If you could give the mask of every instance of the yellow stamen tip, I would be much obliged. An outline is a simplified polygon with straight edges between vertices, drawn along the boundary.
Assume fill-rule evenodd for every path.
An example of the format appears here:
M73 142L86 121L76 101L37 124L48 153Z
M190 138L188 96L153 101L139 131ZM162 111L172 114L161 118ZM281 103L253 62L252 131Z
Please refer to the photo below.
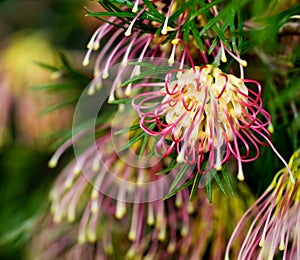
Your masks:
M126 207L123 202L119 202L117 205L116 211L115 213L115 217L120 220L121 219L123 218L126 213Z
M271 122L268 127L269 128L267 128L270 133L274 133L274 128Z
M239 171L238 176L237 177L239 181L244 181L245 179L244 175L242 171Z
M62 75L62 72L60 71L54 71L56 72L52 72L50 75L50 78L53 80L59 79Z
M105 79L107 79L109 77L109 73L106 71L104 72L103 73L102 78Z
M131 30L125 30L127 31L123 34L127 37L129 37L131 34Z
M56 213L53 219L54 223L57 224L61 223L62 219L62 216L57 214Z
M100 44L97 42L96 42L93 48L96 52L100 47Z
M191 214L195 212L195 210L194 205L190 202L188 202L187 209L188 213Z
M134 241L136 239L136 235L135 232L131 231L130 231L128 235L128 239L131 241Z
M57 159L52 158L48 163L48 167L51 168L55 168L57 165Z
M126 96L130 96L131 92L131 89L126 89L125 94Z
M113 94L112 94L109 96L108 103L113 103L115 100L115 98Z
M75 220L75 212L73 211L69 211L68 213L67 220L69 223L73 223Z
M221 60L224 64L225 62L226 64L227 60L226 56L222 56ZM246 65L247 65L247 64L246 63Z
M88 48L86 49L92 49L93 47L93 43L91 42L89 42L86 47Z
M136 255L136 253L134 249L135 248L131 248L127 251L126 256L126 258L131 259Z
M81 172L81 170L79 166L77 166L79 165L75 166L73 170L73 174L74 176L78 176Z
M177 162L180 163L184 162L184 160L182 156L178 155L177 158Z
M158 240L162 242L164 242L166 239L166 235L164 231L161 231L158 236Z
M97 238L96 234L94 233L96 232L89 231L87 235L88 235L88 241L92 243L96 242Z
M94 189L91 194L91 199L97 199L99 196L99 192L95 189Z
M240 62L243 67L246 67L247 65L247 61L243 60L240 61Z
M262 240L259 242L259 246L262 248L264 245L264 240Z
M168 62L170 64L174 64L175 60L173 59L169 59Z
M222 169L222 165L219 165L214 168L218 171L221 171Z
M99 209L97 202L93 202L91 208L91 213L94 215L98 213Z
M168 27L166 26L164 26L161 32L162 35L166 35L168 32Z
M147 223L149 226L153 226L155 222L154 217L152 216L147 218Z
M187 236L188 232L188 227L187 226L183 226L180 233L181 233L182 238L183 237Z
M86 241L86 237L84 233L80 233L82 234L79 234L78 239L78 244L83 245Z
M88 95L91 96L95 93L95 89L94 86L93 86L89 88L87 92Z
M86 57L83 61L82 65L85 66L87 66L89 63L89 59L87 58Z
M109 245L105 248L105 253L110 256L111 255L113 255L114 250L112 245L111 244Z
M175 45L179 44L179 40L178 39L174 39L170 42L174 45Z
M174 242L173 242L169 243L169 244L167 249L168 253L172 253L176 251L175 250L176 247Z
M68 178L67 180L66 178L65 185L65 189L70 189L72 187L73 183L73 179Z

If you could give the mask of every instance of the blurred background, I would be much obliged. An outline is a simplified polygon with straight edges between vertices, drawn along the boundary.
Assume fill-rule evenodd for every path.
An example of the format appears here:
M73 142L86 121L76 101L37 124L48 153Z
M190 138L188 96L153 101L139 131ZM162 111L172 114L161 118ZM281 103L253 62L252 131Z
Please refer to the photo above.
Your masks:
M76 102L76 92L87 84L89 75L76 72L73 67L81 68L82 57L84 53L84 48L95 27L99 24L97 20L85 17L85 7L98 10L93 1L55 0L33 1L27 0L1 0L0 6L0 151L0 259L19 259L23 258L26 242L35 221L48 205L48 193L51 183L60 169L50 170L47 166L48 160L56 146L62 142L69 133L72 117L72 106L67 106ZM67 68L70 62L73 68ZM69 77L70 70L73 75Z
M48 161L55 148L69 136L72 119L72 109L80 93L92 77L89 68L84 69L81 65L88 39L100 22L93 18L85 17L85 7L95 11L100 9L98 2L83 0L31 0L0 0L0 173L0 259L23 259L25 248L35 221L48 206L48 192L51 184L63 165L51 171L47 166ZM260 80L264 87L264 106L272 115L275 132L273 138L275 145L286 160L299 145L300 118L298 114L300 81L299 80L300 71L299 66L300 57L299 32L295 35L279 31L274 21L268 28L268 32L262 29L261 34L249 35L249 49L253 48L246 58L249 65L246 70L246 77ZM272 180L274 174L283 166L269 147L262 149L262 156L254 163L246 164L244 168L247 181L256 197ZM256 15L260 16L266 13L278 19L282 18L276 14L295 5L297 1L276 1L278 8L273 9L274 13L267 12L271 1L249 1L249 8L244 9L244 17L249 20L248 26L254 26L250 18ZM297 8L290 8L293 13ZM61 160L68 160L64 156ZM285 13L287 17L292 15Z

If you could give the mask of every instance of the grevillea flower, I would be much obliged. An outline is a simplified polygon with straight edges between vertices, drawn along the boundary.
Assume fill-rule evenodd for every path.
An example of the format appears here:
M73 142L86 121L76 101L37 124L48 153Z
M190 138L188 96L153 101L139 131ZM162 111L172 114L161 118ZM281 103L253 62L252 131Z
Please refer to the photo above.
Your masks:
M169 70L165 78L165 82L150 84L138 84L144 89L153 87L153 89L140 94L133 98L133 106L140 116L140 127L151 136L158 136L157 151L166 157L175 150L178 154L177 161L197 165L198 171L204 173L213 168L220 170L223 164L231 157L235 157L238 162L238 179L243 180L242 162L249 162L255 160L260 154L259 145L271 145L271 135L267 128L271 125L271 119L269 113L262 108L261 87L258 81L240 78L223 72L214 65L209 64L201 66L194 66L190 69ZM207 160L209 165L203 170L200 165ZM149 128L149 124L156 123L156 129ZM152 86L163 86L156 89ZM177 78L173 77L175 73Z
M125 214L121 219L115 218L115 202L101 194L102 199L97 212L89 209L93 203L89 197L91 190L87 188L82 194L77 206L79 217L71 223L55 223L48 217L44 223L39 223L34 233L34 238L31 245L29 258L40 259L139 259L150 259L146 257L154 259L177 259L181 260L194 259L203 259L209 255L209 259L220 260L224 259L226 243L238 220L253 200L251 195L244 183L233 182L236 197L226 196L218 189L213 189L213 197L217 198L212 205L208 200L203 189L199 189L193 202L190 203L187 192L180 193L174 198L150 204L146 203L138 205L139 211L138 225L143 226L143 234L138 243L127 238L130 227L130 220L136 213L131 211ZM161 241L156 237L160 232L155 222L160 220L156 212L160 205L164 205L164 220L168 220L166 228L166 241ZM81 226L84 217L81 212L90 218L86 226L86 242L78 241L78 235L82 230ZM233 247L232 254L236 256L243 241L239 241ZM188 222L184 222L182 212L188 208ZM95 213L99 215L96 224L91 222ZM137 205L127 204L127 208L131 210ZM176 232L176 238L170 239L171 232ZM61 199L67 203L71 199L64 199L65 194ZM67 204L64 211L68 211L69 204ZM153 254L146 254L152 249ZM72 196L78 196L75 191ZM153 212L149 210L154 205ZM94 231L97 235L92 235Z
M254 200L252 195L249 189L244 182L240 182L232 181L233 187L235 191L235 196L225 196L220 189L213 189L213 203L203 203L200 208L197 209L199 218L192 218L191 225L193 232L191 249L185 259L195 259L224 260L226 244L234 229L236 224L245 211ZM232 255L237 256L240 247L243 241L236 241L232 249ZM246 231L242 234L246 235ZM202 194L200 190L200 194Z
M133 30L134 25L138 19L147 8L143 8L132 21L127 28L122 28L124 21L118 18L110 18L107 23L102 24L95 32L87 46L88 50L84 59L83 65L88 65L90 60L90 56L93 50L97 50L101 48L94 65L94 75L95 79L90 86L89 94L93 94L95 90L101 88L103 79L107 79L110 75L109 69L114 65L121 63L118 69L117 75L114 79L111 89L111 93L109 101L114 101L115 90L121 85L124 75L128 75L128 66L127 68L128 61L135 59L139 62L142 62L144 57L160 58L167 57L169 47L165 48L165 51L160 51L160 45L164 38L164 37L157 38L154 34L154 32L142 32L141 29ZM134 66L130 73L132 77L140 73L140 66ZM143 19L142 22L145 26L151 26L152 30L154 25L148 20ZM111 36L102 48L100 43L107 35ZM127 88L126 93L128 96L130 93L130 84ZM129 11L127 7L123 7L124 11ZM122 27L117 30L116 27Z
M27 246L26 259L41 259L45 260L62 259L74 260L91 259L108 260L107 254L105 253L106 247L100 240L98 243L91 243L79 244L77 241L78 225L66 223L62 223L58 224L53 222L50 218L44 220L40 220L33 231L33 235L29 246Z
M159 60L166 59L171 67L177 59L183 65L184 61L187 57L187 51L179 46L176 39L182 37L182 26L186 21L188 16L189 8L183 9L181 14L169 21L170 16L179 8L181 4L174 0L170 4L155 0L144 4L144 1L135 1L134 5L129 4L122 6L122 11L124 11L125 17L111 17L96 30L87 45L88 50L83 61L83 65L88 65L90 61L92 52L99 50L94 66L94 80L90 85L88 93L91 95L103 85L103 79L109 78L110 74L110 68L119 63L116 75L112 75L111 91L109 101L113 101L116 95L115 91L122 83L125 80L134 76L140 74L141 69L140 65L133 66L129 69L127 65L134 60L136 62L142 62L145 58L149 58L151 62L155 61L155 65L159 66ZM209 58L195 45L195 40L191 34L186 41L192 55L202 62L207 63ZM131 91L131 84L129 84L123 94L129 96ZM212 45L207 39L202 45L207 49ZM225 49L232 55L234 55L222 45L222 56L225 60ZM218 53L219 48L218 45L213 52L213 56ZM201 15L197 22L205 24ZM156 19L151 20L150 17L154 17L151 12L155 12ZM171 37L167 37L169 33L173 33ZM106 16L104 12L100 14ZM133 13L136 15L132 18ZM208 9L213 13L212 9ZM97 12L93 15L97 16ZM105 42L102 47L102 42ZM168 25L171 23L172 27Z
M115 247L122 247L112 243L112 235L119 229L126 233L128 238L122 244L128 258L147 257L151 259L160 259L170 256L180 249L180 245L190 233L190 215L198 205L193 204L189 199L189 193L187 189L176 194L175 198L162 201L161 197L156 200L146 199L154 194L158 196L164 187L157 182L153 184L146 195L143 190L144 183L155 182L159 177L158 172L165 167L163 162L158 162L151 166L143 167L148 161L139 161L138 167L133 167L135 154L125 150L122 157L116 151L111 142L111 133L104 135L96 140L96 145L88 148L64 169L56 181L51 193L53 219L55 223L59 223L66 218L69 222L78 222L78 244L93 243L99 243L103 245L105 254L113 256ZM72 142L68 141L65 145L61 146L50 162L51 167L55 165L59 156ZM133 202L127 202L127 193L135 192ZM113 194L116 200L104 194ZM131 150L137 152L136 147L132 145ZM73 140L77 138L83 138L81 134Z
M231 247L236 240L243 240L243 244L240 248L238 258L243 260L252 259L270 260L281 255L283 259L300 259L300 191L299 187L300 183L300 150L297 150L290 159L289 164L296 182L291 181L285 168L278 172L270 185L257 201L249 208L241 219L232 235L227 247L226 259L229 259ZM246 228L248 231L247 236L243 237L241 234Z

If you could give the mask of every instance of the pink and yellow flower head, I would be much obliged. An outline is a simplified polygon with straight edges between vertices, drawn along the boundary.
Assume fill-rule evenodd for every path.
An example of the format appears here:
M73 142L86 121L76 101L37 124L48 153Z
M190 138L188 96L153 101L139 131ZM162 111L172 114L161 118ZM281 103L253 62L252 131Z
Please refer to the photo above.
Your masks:
M261 196L245 213L237 225L227 246L226 259L229 259L230 250L235 240L243 240L243 244L240 248L238 258L244 260L257 259L261 260L268 259L275 259L276 256L282 255L282 259L286 259L291 260L300 258L300 191L299 187L300 183L300 150L297 150L292 156L289 162L289 166L296 181L291 180L286 168L279 171L268 188ZM243 237L242 233L244 229L248 229L247 235Z
M65 168L58 178L51 192L52 210L53 218L55 223L61 223L64 219L78 224L78 243L81 244L98 242L105 246L105 255L112 255L114 246L111 241L116 228L127 234L125 254L130 259L140 256L156 258L167 257L179 249L183 241L190 239L190 216L199 200L192 203L189 199L189 190L178 192L175 197L162 201L161 199L144 201L147 196L156 195L164 188L159 185L154 185L148 190L148 194L143 194L143 184L156 181L160 176L156 174L163 169L163 161L148 167L143 167L147 162L139 162L139 167L132 167L133 160L130 153L126 150L123 158L116 152L111 140L111 136L108 132L96 140L96 145L88 148ZM66 142L50 162L51 166L55 165L58 157L72 142ZM133 186L137 187L133 201L126 202L126 194L132 191ZM107 196L114 189L115 199ZM131 148L139 147L138 143ZM106 226L103 230L103 222Z
M133 98L133 105L140 117L140 125L149 135L158 136L157 151L166 156L175 151L178 153L177 161L196 165L199 172L204 173L213 168L220 170L223 164L231 157L235 157L239 165L238 179L244 179L241 166L242 162L248 162L256 159L260 152L259 145L266 145L270 143L271 135L267 129L271 122L269 113L262 108L261 87L257 81L238 78L233 75L225 73L212 64L201 66L195 66L190 69L172 70L166 76L163 88L142 93ZM208 159L209 166L205 171L201 169L201 163ZM153 130L148 127L154 121L157 127ZM176 79L171 77L176 74Z

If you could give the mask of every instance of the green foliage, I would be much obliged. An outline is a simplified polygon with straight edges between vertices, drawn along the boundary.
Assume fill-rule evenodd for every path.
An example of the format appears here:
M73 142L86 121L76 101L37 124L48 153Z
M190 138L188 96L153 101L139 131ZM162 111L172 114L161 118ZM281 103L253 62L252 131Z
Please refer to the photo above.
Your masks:
M300 10L300 4L297 4L285 10L272 15L272 13L268 15L261 14L261 16L254 19L254 22L259 25L252 28L251 37L256 41L256 45L263 48L265 51L272 52L276 51L279 45L277 39L279 30L285 23L289 21L292 16L299 14ZM278 5L284 5L279 1Z
M24 244L26 244L30 238L32 228L36 220L48 206L48 190L55 176L48 170L46 166L48 158L47 154L42 153L36 149L19 146L12 146L4 149L0 155L0 165L1 171L0 180L1 198L0 219L1 223L0 230L1 235L0 242L0 258L4 257L3 254L6 254L5 259L9 259L9 248L11 247L14 253L14 257L17 257L18 251L23 249Z
M213 18L210 10L220 4L227 2L223 0L218 0L207 3L203 1L190 0L177 7L169 19L169 26L174 28L177 27L176 21L183 12L188 11L188 15L181 27L184 36L183 38L187 43L189 35L193 35L200 50L204 52L203 40L207 38L213 38L214 40L209 52L210 54L216 46L218 41L222 41L225 46L230 50L242 49L243 39L243 23L241 13L241 9L249 2L248 0L240 1L233 0L227 3L220 13ZM115 17L120 19L124 23L120 24L109 22L116 26L125 28L125 24L130 24L136 13L129 12L134 5L128 1L113 1L103 0L98 2L106 9L106 12L94 12L87 10L89 16L96 17L106 22L107 22L104 17ZM139 17L135 23L134 29L139 29L146 33L154 33L158 36L161 32L165 18L162 14L158 12L156 8L149 0L142 1L147 8ZM196 24L196 19L199 17L208 21L203 27ZM171 40L175 38L175 33L170 32L167 38ZM158 28L153 27L151 24L157 22L161 24ZM227 30L230 30L231 37L229 38L224 35ZM118 6L127 6L129 10L123 10Z
M248 78L260 80L263 90L263 107L270 111L274 128L273 144L286 160L300 144L300 119L299 114L300 98L300 48L292 44L299 35L291 38L281 32L282 27L294 16L300 14L300 3L287 5L286 1L217 0L213 1L197 0L178 1L168 20L168 25L171 29L163 37L161 33L165 19L165 13L159 12L155 1L143 0L137 13L131 12L134 2L126 0L98 0L99 4L103 7L105 11L95 12L87 9L87 16L101 20L125 31L139 12L143 11L135 22L133 30L139 30L144 34L151 34L162 38L162 45L170 44L177 34L176 28L180 28L179 33L185 43L189 44L209 55L222 46L233 52L242 55L249 65L245 70ZM0 159L2 200L0 218L1 224L0 233L5 235L0 240L0 245L9 244L14 248L21 248L26 242L37 216L47 205L46 193L53 178L45 167L48 156L34 149L15 146L3 148ZM232 184L235 172L224 166L220 172L213 169L205 177L196 171L192 172L187 165L177 163L176 154L172 153L168 159L168 164L156 175L167 175L174 171L178 171L164 200L185 189L189 189L191 201L195 197L199 188L205 189L210 202L214 203L213 189L218 188L224 196L235 196L235 191ZM38 65L50 71L57 81L32 87L31 91L67 92L66 100L40 111L41 116L66 106L75 107L81 93L92 79L91 75L75 67L65 54L60 54L60 64L45 64L37 61ZM262 193L271 181L278 170L282 168L282 164L270 148L262 148L260 156L255 162L243 164L247 184L257 196ZM42 26L62 45L71 46L67 38L73 33L78 31L73 28L79 24L73 11L79 7L74 1L67 0L53 4L59 7L60 18L56 21L53 29L44 22ZM148 134L143 131L138 123L113 133L117 135L129 134L131 139L120 149L124 152L135 144L139 144L139 157L147 152L154 156L156 155L156 148ZM145 79L164 76L171 68L167 65L156 66L148 62L129 62L128 67L140 66L141 73L123 81L121 89L130 84L136 84ZM100 137L106 130L106 125L116 113L119 105L130 104L131 98L123 96L103 106L103 112L96 120L96 125L105 125L105 127L97 129L95 135ZM57 147L75 133L79 133L91 128L92 121L88 118L79 125L50 136L58 141L53 143L53 147ZM219 65L224 72L237 71L236 61L229 57L229 62ZM88 38L76 32L73 42L78 43ZM178 20L185 11L186 17L179 25ZM110 86L109 81L100 94L105 93ZM153 123L146 126L151 130L155 130L156 125ZM7 4L2 6L7 17ZM82 43L77 51L82 52L84 47ZM204 44L209 41L209 48ZM184 181L187 174L191 175Z

